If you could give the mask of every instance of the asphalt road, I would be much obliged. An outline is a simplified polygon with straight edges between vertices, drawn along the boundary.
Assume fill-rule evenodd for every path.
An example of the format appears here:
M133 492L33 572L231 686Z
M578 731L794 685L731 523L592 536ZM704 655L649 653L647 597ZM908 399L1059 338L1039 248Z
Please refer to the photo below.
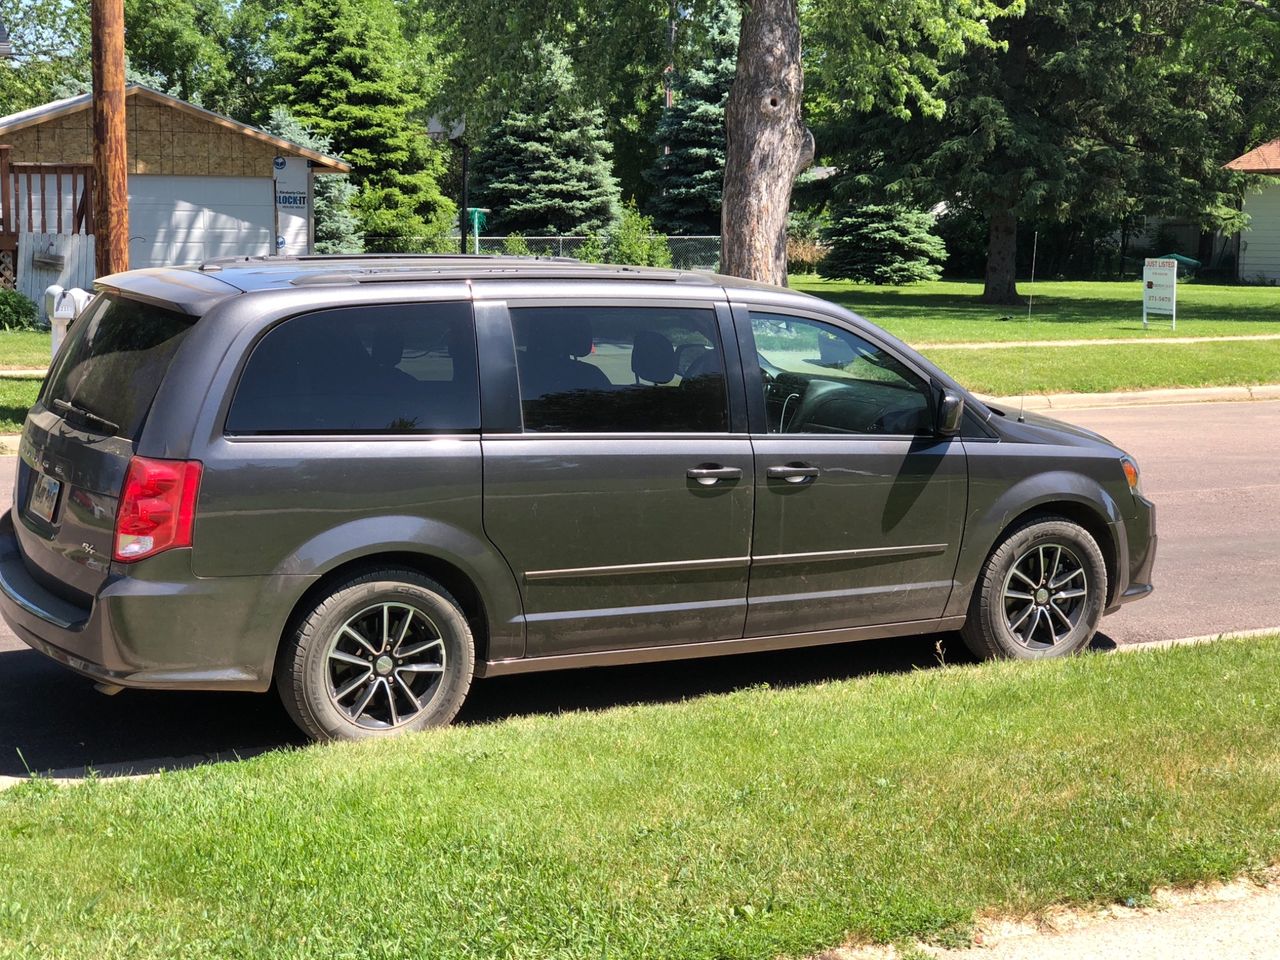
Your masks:
M1061 415L1106 435L1139 458L1145 491L1158 505L1159 548L1155 594L1104 621L1099 647L1280 625L1280 401L1102 409ZM28 650L0 624L0 776L21 776L28 770L74 777L91 768L105 774L137 773L245 756L301 741L273 695L125 692L111 698L95 693L90 684ZM938 649L935 637L914 637L797 651L478 681L461 716L461 722L485 722L515 715L604 708L625 703L672 701L762 683L783 686L889 671L904 671L967 658L953 641ZM8 504L15 458L0 458L0 503Z

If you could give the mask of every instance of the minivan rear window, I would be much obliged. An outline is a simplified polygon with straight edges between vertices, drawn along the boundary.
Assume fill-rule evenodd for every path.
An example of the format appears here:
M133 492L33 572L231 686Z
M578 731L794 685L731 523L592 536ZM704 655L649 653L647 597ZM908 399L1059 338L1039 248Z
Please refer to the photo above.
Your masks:
M42 405L74 421L78 413L65 411L66 403L92 418L99 418L118 425L117 435L136 441L175 353L197 318L173 310L112 295L100 295L85 314L72 325L65 348L61 351L42 393Z

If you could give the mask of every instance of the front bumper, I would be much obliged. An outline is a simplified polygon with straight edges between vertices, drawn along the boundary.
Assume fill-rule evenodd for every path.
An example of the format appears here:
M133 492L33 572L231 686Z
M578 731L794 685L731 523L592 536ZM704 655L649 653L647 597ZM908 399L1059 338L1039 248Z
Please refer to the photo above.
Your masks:
M1122 605L1147 596L1153 592L1152 576L1158 545L1155 520L1155 505L1141 496L1135 496L1136 509L1133 516L1123 522L1112 525L1112 533L1118 548L1117 585L1106 613L1113 613Z
M201 579L191 574L189 550L173 550L129 567L129 575L114 575L105 582L90 608L79 607L50 592L29 574L14 531L11 512L0 517L0 615L24 643L61 664L96 681L126 687L197 690L202 689L262 691L270 686L277 644L294 604L314 578L292 576Z

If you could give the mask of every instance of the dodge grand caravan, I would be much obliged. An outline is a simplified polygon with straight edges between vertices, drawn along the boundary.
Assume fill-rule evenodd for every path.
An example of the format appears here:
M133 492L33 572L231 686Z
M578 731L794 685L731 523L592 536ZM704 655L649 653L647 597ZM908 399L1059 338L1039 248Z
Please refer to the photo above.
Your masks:
M523 258L311 257L212 261L197 268L140 270L107 277L60 350L24 427L12 509L0 519L0 612L25 643L108 688L264 690L275 684L295 721L314 739L362 738L448 723L475 678L527 671L685 658L956 630L979 657L1056 658L1087 646L1103 614L1151 591L1155 520L1133 460L1095 433L983 404L910 348L859 317L814 297L715 275Z

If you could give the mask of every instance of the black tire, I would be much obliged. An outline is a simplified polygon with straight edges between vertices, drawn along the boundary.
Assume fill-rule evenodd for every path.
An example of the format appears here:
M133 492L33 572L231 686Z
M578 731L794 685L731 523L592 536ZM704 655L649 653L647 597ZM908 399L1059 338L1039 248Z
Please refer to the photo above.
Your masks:
M1027 522L1010 531L995 547L982 567L960 635L973 654L981 659L1045 659L1071 655L1085 648L1093 640L1103 613L1108 586L1106 567L1100 547L1086 529L1063 517L1045 517ZM1085 597L1064 596L1075 592L1082 579ZM1051 580L1045 575L1046 567L1059 572ZM1049 591L1053 583L1060 583L1069 576L1071 580Z
M408 569L389 568L369 571L339 584L300 618L295 631L282 644L276 666L276 685L289 715L308 736L317 741L357 740L394 735L446 725L455 717L469 691L474 669L474 642L466 618L448 591L426 576ZM339 686L352 689L345 699L337 697ZM367 692L369 696L359 714L353 712Z

